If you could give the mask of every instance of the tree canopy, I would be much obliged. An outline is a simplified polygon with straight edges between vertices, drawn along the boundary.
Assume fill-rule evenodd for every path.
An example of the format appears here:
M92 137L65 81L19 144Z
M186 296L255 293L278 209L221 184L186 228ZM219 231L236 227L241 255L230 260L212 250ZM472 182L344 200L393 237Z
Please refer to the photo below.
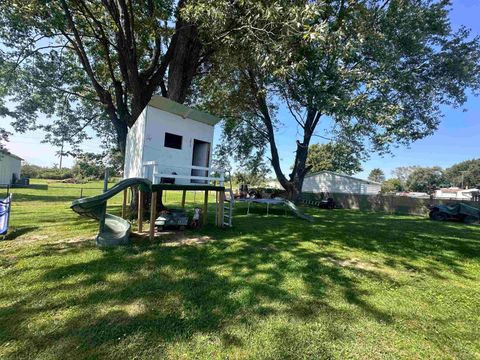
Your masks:
M269 146L271 164L279 181L293 198L299 193L305 176L309 169L306 163L310 142L323 118L331 121L328 137L335 141L346 141L363 154L388 152L392 144L408 144L431 134L436 130L441 119L440 104L458 106L465 102L467 88L478 92L480 85L479 38L470 39L468 29L452 30L448 17L449 1L408 0L316 1L272 1L260 2L252 0L237 2L219 0L214 2L191 1L185 9L186 17L197 24L203 41L209 43L217 39L217 50L211 57L211 72L197 84L203 105L225 117L225 140L232 149L229 153L249 155L253 147L262 148ZM281 167L277 141L278 132L288 121L296 125L297 133L291 137L296 143L295 159L289 175L284 174ZM288 109L290 116L279 117L279 108Z
M394 178L383 181L381 188L381 193L385 194L388 193L393 193L400 192L405 190L404 187L403 183L397 178Z
M394 178L398 179L402 185L403 186L405 186L408 179L408 178L411 174L418 166L402 166L395 168L392 172L392 176L393 174Z
M409 191L420 192L425 192L429 194L433 193L435 189L449 185L447 180L441 167L436 166L434 167L417 167L409 176L407 180L406 186Z
M385 175L383 171L379 168L373 168L369 174L368 179L375 182L381 183L385 181Z
M344 144L330 142L323 144L313 144L310 146L306 162L306 165L312 173L325 170L352 175L361 171L362 171L360 158L357 155L351 148Z
M472 188L476 187L480 187L480 159L474 159L470 160L467 160L454 165L445 171L445 176L448 180L453 186L461 187L465 188L466 187Z
M91 126L108 144L118 146L124 152L127 129L130 128L155 92L179 102L185 102L193 78L202 62L203 50L194 25L186 22L179 14L186 1L160 0L108 0L102 1L76 0L4 0L0 4L0 115L8 115L14 119L12 126L19 132L41 128L49 134L47 140L55 144L66 141L75 145L87 136L85 129ZM45 125L37 120L44 115L49 120ZM7 109L5 105L9 99L16 107Z

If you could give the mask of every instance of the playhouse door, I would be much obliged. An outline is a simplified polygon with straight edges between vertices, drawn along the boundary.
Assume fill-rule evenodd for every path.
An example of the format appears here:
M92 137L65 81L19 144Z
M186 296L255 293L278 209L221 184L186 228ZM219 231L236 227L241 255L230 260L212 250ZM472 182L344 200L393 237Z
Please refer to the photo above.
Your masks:
M209 167L210 155L210 143L195 139L194 141L193 148L192 165L195 166L205 167ZM208 177L208 170L192 169L191 174L193 176ZM206 184L209 182L205 180L193 180L192 178L191 183L195 183Z

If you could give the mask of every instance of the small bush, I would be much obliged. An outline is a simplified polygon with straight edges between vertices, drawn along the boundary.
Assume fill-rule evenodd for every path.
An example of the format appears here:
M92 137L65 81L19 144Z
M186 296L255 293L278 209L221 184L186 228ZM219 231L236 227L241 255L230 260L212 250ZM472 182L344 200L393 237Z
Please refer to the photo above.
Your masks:
M23 164L21 170L21 177L26 178L37 178L39 177L39 173L43 170L43 168L39 166L27 164Z
M71 169L66 168L62 169L45 167L37 166L38 165L23 164L21 171L21 178L35 178L57 180L62 180L74 177Z
M38 178L42 179L61 180L62 180L74 177L74 175L71 169L63 169L49 168L45 168L38 174Z

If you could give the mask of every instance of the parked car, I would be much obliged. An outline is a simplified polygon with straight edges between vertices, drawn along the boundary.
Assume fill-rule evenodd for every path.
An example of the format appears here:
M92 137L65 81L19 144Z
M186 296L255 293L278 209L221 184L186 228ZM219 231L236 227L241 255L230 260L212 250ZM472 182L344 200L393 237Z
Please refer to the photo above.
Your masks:
M462 221L467 224L472 224L480 222L480 209L471 206L463 203L458 204L449 206L445 205L435 205L430 207L430 211L429 216L431 220L440 221L454 220L455 221Z
M321 200L319 204L319 207L322 208L332 210L336 208L336 203L333 198L330 197L325 200Z

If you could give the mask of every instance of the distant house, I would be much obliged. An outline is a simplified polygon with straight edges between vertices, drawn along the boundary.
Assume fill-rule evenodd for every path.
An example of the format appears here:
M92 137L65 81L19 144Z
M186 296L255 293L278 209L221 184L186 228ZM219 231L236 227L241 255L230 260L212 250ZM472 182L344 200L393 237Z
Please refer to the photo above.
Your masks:
M23 159L13 154L12 154L5 150L0 150L0 185L12 185L20 179L21 169L21 162Z
M472 195L474 195L478 194L479 190L480 189L462 189L455 187L451 187L449 188L442 188L435 191L434 197L438 199L449 199L468 200L472 200Z
M265 182L265 186L269 188L279 189L283 189L279 181L274 179L270 179Z
M329 171L323 171L306 175L304 181L302 191L306 193L312 193L316 194L325 193L339 193L350 194L373 195L380 193L381 188L381 184L373 181L361 179L346 175L336 173Z

